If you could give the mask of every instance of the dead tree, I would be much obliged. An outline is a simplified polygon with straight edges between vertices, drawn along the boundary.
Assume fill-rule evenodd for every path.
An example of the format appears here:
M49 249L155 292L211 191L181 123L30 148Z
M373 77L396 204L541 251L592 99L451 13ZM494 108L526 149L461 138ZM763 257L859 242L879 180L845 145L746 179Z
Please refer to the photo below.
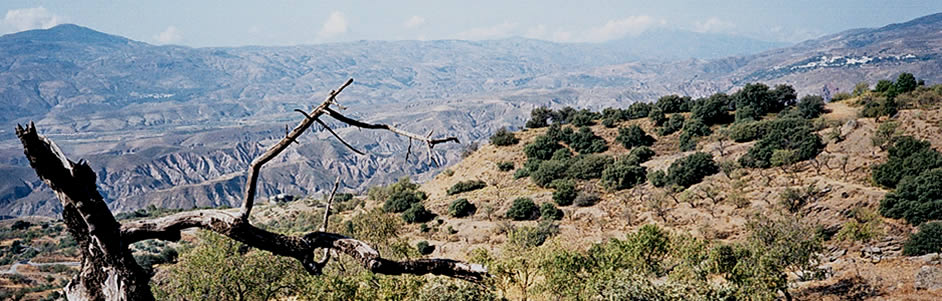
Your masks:
M250 246L278 255L296 258L309 273L319 276L331 253L350 255L366 269L375 273L390 275L412 274L416 275L435 274L476 282L483 280L488 274L484 266L447 259L424 259L397 261L382 258L376 249L362 241L335 233L325 232L326 222L320 230L297 236L288 236L267 231L256 227L248 221L254 202L259 172L264 165L288 147L315 122L325 127L348 147L353 148L331 130L320 118L326 115L346 124L361 128L386 130L410 138L410 154L412 140L423 142L428 150L428 159L432 160L432 148L438 144L459 141L454 137L433 140L430 133L424 136L407 132L386 124L371 124L343 116L331 108L337 105L334 98L354 80L350 79L336 90L330 92L324 101L309 112L297 110L304 115L299 124L282 139L252 161L248 169L241 209L237 215L218 210L203 210L183 212L155 219L118 223L96 188L96 175L86 161L72 162L52 140L38 134L33 123L25 127L18 125L16 131L30 164L37 174L55 193L63 208L62 215L68 230L77 241L81 252L81 270L64 289L69 300L154 300L149 284L150 278L135 261L128 247L135 242L150 239L178 241L184 229L197 228L213 231ZM325 250L321 259L316 259L315 252L319 249Z

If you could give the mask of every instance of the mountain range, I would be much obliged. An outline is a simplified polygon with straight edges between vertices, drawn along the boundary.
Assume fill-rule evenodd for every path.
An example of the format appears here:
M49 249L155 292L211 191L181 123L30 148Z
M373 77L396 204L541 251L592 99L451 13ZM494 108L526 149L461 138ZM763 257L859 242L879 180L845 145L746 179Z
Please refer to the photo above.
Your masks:
M35 121L39 129L73 157L86 158L99 176L99 188L114 211L127 211L147 206L176 207L239 205L246 164L282 135L286 124L294 124L300 115L291 111L312 106L348 77L356 80L339 98L353 116L370 121L399 124L407 130L457 136L464 142L482 140L501 127L520 128L534 106L623 107L634 101L651 101L666 93L701 97L718 92L730 92L748 82L793 85L801 94L849 91L861 80L872 83L907 71L931 83L942 82L942 13L879 28L849 30L790 46L722 35L660 30L616 41L594 44L566 44L519 38L489 41L372 41L284 47L197 48L152 45L70 24L0 36L0 215L56 215L60 209L57 200L32 172L13 133L14 124ZM354 155L322 129L316 129L263 171L259 191L262 196L284 193L304 195L322 192L339 175L346 190L357 191L410 174L422 179L442 169L420 158L404 159L408 142L388 133L365 131L338 126L337 132L369 155ZM440 163L457 162L464 145L451 145L434 154Z

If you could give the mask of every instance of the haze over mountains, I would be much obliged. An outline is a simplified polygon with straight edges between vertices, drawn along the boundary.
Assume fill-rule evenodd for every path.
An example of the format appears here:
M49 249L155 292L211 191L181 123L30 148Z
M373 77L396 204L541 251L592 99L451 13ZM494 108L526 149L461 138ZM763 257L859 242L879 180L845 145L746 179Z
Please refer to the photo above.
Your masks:
M122 212L152 204L163 207L238 205L247 162L284 134L285 124L295 124L299 115L291 111L318 103L328 91L352 76L356 82L339 97L350 113L370 121L397 123L411 131L456 135L464 142L480 140L502 126L521 127L534 105L590 107L625 106L634 101L651 101L664 94L704 95L731 91L748 82L789 83L803 94L848 91L859 81L873 82L907 71L931 83L942 82L942 14L936 14L875 29L855 29L788 46L728 36L669 31L651 31L636 37L599 44L564 44L518 38L490 41L375 41L288 47L193 48L149 45L70 24L0 36L0 215L58 214L59 203L29 168L13 132L14 124L35 120L39 129L60 144L71 157L87 159L99 175L100 188L112 207ZM323 190L339 175L347 188L358 190L405 175L426 175L437 170L419 157L405 162L406 141L389 134L341 128L337 132L370 155L356 156L320 130L307 136L263 172L260 189L262 197L279 193L310 194ZM435 154L442 163L458 161L460 146L451 146Z

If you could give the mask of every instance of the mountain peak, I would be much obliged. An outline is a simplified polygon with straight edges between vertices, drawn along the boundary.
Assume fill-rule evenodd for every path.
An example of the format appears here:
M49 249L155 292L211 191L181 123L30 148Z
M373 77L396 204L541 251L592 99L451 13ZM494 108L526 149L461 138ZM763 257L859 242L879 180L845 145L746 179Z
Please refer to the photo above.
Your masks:
M6 35L0 37L0 41L25 42L71 42L89 44L127 44L130 40L122 37L104 33L85 27L73 24L62 24L46 29L34 29Z

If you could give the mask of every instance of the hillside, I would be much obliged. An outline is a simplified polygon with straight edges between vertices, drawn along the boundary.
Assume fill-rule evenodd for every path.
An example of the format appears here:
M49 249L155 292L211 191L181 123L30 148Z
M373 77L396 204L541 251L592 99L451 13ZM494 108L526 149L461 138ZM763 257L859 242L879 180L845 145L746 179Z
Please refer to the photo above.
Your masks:
M850 91L858 81L874 82L906 70L930 82L938 82L940 32L927 29L940 27L939 13L908 22L872 29L858 29L809 41L797 45L755 53L778 45L714 35L652 32L658 39L647 36L601 44L565 44L517 38L491 41L365 41L348 43L283 47L200 48L150 45L72 25L0 36L0 171L7 175L0 184L0 211L5 215L55 215L60 209L52 194L30 173L12 132L14 124L32 120L72 156L86 158L103 178L101 188L113 210L128 211L151 204L168 207L233 205L238 201L247 161L297 116L291 110L304 107L350 76L357 80L341 102L366 120L401 124L411 131L454 134L464 141L480 141L501 127L521 128L529 111L536 106L600 108L652 100L670 93L699 97L718 92L730 92L748 82L789 83L801 94ZM347 191L357 191L410 174L425 180L442 168L403 162L406 145L392 135L366 133L343 127L339 131L346 139L370 151L368 156L354 156L334 142L324 143L325 132L304 140L276 169L267 170L260 188L264 196L282 193L304 195L321 193L339 173ZM446 165L457 161L462 147L450 147L435 155Z
M872 183L869 172L873 166L886 160L886 152L870 143L879 124L872 118L857 118L860 107L851 105L856 99L827 104L828 113L822 116L820 123L833 125L816 132L824 138L834 129L839 129L842 141L828 140L824 151L815 158L821 162L818 171L815 161L800 162L787 172L780 168L758 169L739 169L730 174L717 173L675 195L679 202L675 203L663 188L657 188L647 182L631 189L612 191L593 179L578 185L582 190L598 192L602 200L591 206L560 206L565 215L559 222L559 233L546 244L566 249L584 249L610 239L622 239L645 224L656 224L673 233L686 233L699 238L722 241L742 241L748 233L748 223L758 215L768 215L781 210L780 199L786 189L814 189L816 196L800 210L804 222L835 234L854 218L853 212L865 207L877 211L887 190ZM521 142L512 146L486 145L449 169L452 173L441 173L419 188L430 195L425 205L443 221L437 228L455 228L455 234L413 232L414 239L427 240L436 247L431 256L463 258L472 249L483 248L499 254L508 244L507 227L536 226L536 221L512 222L503 218L515 198L529 197L536 203L553 203L553 189L539 187L529 178L514 178L514 171L499 172L497 163L513 161L515 168L522 168L527 158L522 148L547 130L533 129L515 133ZM882 235L870 242L832 240L826 242L820 267L834 272L824 280L797 282L796 290L805 298L820 300L842 300L856 294L861 298L925 300L942 297L939 290L927 292L913 289L914 278L926 259L899 256L903 243L916 228L901 221L883 218L881 222ZM942 149L942 111L937 106L933 109L903 110L895 119L901 125L898 134L912 136L929 141L936 150ZM723 130L715 126L714 134L701 140L695 149L712 154L717 161L738 159L754 144L736 143L723 138ZM679 133L658 137L652 148L657 155L641 165L649 170L665 170L674 161L693 152L677 151ZM615 141L618 129L592 125L593 132L607 141L611 147L601 155L624 156L629 152ZM449 203L463 197L479 208L472 217L452 218L447 215ZM454 185L467 180L481 180L488 184L482 189L451 195L445 192ZM648 118L621 123L617 126L639 125L648 133L654 133L654 127ZM880 255L862 254L863 250L875 246L883 251ZM716 204L706 196L715 193Z

